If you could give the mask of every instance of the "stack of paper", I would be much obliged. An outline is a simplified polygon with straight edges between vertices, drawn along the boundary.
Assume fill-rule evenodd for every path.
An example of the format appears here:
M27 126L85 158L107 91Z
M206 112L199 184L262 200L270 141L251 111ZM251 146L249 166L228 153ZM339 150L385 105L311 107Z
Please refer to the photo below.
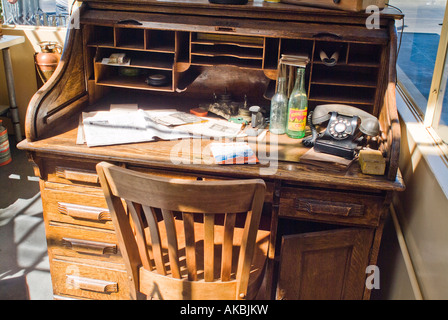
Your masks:
M309 62L310 60L308 55L307 54L299 55L290 55L282 54L280 61L280 65L281 64L292 66L301 67L305 68Z
M204 136L211 137L235 137L246 136L241 131L241 124L237 124L222 120L202 118L175 110L155 110L147 111L139 109L137 105L111 105L110 111L83 112L78 129L78 134L77 143L82 144L86 143L89 147L153 141L157 139L168 140L175 140L185 138L192 138Z

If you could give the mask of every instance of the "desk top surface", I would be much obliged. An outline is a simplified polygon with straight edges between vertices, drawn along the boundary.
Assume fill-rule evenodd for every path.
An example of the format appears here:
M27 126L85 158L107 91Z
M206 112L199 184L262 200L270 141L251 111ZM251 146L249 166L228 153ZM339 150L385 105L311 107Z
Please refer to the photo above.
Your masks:
M260 142L254 137L245 138L260 160L259 164L218 165L214 163L208 144L215 141L209 138L199 139L187 139L168 141L160 141L96 147L88 147L84 145L76 144L78 129L78 118L74 117L60 131L50 137L32 142L24 140L18 144L18 148L44 155L55 157L81 158L87 160L122 162L139 166L146 166L158 169L198 174L239 178L260 178L273 181L278 180L289 183L307 186L321 187L337 189L360 190L375 192L384 191L401 190L405 187L399 174L394 182L389 180L384 176L363 175L361 171L358 162L354 161L349 167L342 169L338 166L310 162L304 163L299 159L309 150L301 145L300 140L290 138L285 135L275 136L268 133ZM271 147L270 141L274 141L275 147Z

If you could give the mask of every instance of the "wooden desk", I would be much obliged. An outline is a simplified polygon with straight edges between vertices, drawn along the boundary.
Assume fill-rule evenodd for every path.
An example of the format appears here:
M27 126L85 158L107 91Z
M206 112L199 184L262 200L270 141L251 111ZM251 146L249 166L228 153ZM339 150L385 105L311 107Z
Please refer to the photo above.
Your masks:
M395 43L393 21L394 15L385 15L380 31L368 32L361 26L365 15L278 4L249 5L236 7L211 5L204 1L182 2L182 11L175 2L148 2L144 5L131 5L130 1L86 1L81 14L81 29L70 29L60 66L49 83L34 96L28 109L26 131L28 139L17 146L27 151L40 181L54 294L56 298L128 299L126 275L105 201L95 171L95 165L100 161L108 161L137 170L165 176L193 179L238 179L260 177L266 181L268 189L261 228L271 230L267 287L273 299L369 299L370 291L366 286L366 266L376 264L384 223L393 192L403 190L404 186L397 168L399 145L399 126L394 93ZM340 67L350 74L373 76L373 82L367 87L358 88L353 82L339 79L335 88L345 87L333 101L340 102L356 98L357 104L379 118L381 125L381 147L387 155L387 173L383 176L368 176L361 173L357 162L344 172L300 162L300 157L307 149L300 146L300 141L278 136L279 158L268 155L257 165L210 165L209 139L190 139L179 141L163 141L90 148L76 144L77 126L80 112L105 108L112 102L138 102L142 108L163 107L187 109L210 100L212 94L226 87L239 98L248 93L250 102L268 104L262 94L275 77L279 55L296 49L299 44L308 51L312 59L307 81L311 108L329 97L322 94L319 78L323 70L314 53L320 47L333 48L342 46L345 60ZM141 69L166 70L171 80L169 86L156 88L120 79L109 68L98 63L103 56L118 50L145 55L145 60L155 64L134 66ZM226 44L238 58L221 60L222 54L201 55L198 35L202 32L228 36ZM255 49L258 55L253 60L242 57L245 51L237 49L247 36L264 45ZM351 60L350 52L366 59L366 50L376 49L374 57L363 61ZM333 23L339 35L328 36L328 22ZM254 143L255 148L266 149L265 143ZM276 139L267 134L267 142ZM349 92L360 89L354 96ZM99 14L98 8L107 9Z

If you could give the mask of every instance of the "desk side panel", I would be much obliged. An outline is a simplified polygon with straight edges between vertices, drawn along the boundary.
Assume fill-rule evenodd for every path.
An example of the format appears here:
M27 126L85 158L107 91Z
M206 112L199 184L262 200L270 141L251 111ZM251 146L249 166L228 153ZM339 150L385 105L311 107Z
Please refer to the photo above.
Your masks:
M29 104L26 116L25 127L26 138L30 141L35 141L49 135L56 127L64 125L64 120L82 107L86 105L88 101L84 68L84 56L82 42L82 33L80 28L68 28L67 35L61 59L57 68L52 76L35 94L32 98Z

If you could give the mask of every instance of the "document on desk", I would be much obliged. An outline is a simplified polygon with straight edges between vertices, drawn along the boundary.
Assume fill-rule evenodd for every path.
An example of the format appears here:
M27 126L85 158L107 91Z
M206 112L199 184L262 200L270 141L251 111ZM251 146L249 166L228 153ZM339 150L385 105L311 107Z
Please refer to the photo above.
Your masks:
M193 120L188 114L172 110L144 110L140 109L135 105L111 105L110 111L83 112L81 121L78 130L78 144L86 143L90 147L153 141L157 139L168 140L175 140L184 138L209 137L240 137L245 136L241 129L241 124L232 123L225 120L194 117ZM154 119L167 119L172 122L167 126ZM173 126L173 121L177 124Z
M221 119L216 119L208 118L206 122L190 124L182 125L174 128L174 130L180 132L187 132L192 134L196 136L213 137L230 138L234 138L247 136L247 134L242 131L242 125L225 120Z
M113 111L82 112L82 124L79 130L83 130L85 142L89 147L133 143L153 141L157 138L165 140L170 140L182 138L188 138L192 136L189 133L176 131L171 128L152 122L147 118L144 110L139 109L132 111L118 109Z
M207 120L192 114L184 112L172 111L165 111L164 112L160 111L156 112L152 111L146 111L146 117L153 121L153 122L167 126L176 126L189 124L206 122Z

